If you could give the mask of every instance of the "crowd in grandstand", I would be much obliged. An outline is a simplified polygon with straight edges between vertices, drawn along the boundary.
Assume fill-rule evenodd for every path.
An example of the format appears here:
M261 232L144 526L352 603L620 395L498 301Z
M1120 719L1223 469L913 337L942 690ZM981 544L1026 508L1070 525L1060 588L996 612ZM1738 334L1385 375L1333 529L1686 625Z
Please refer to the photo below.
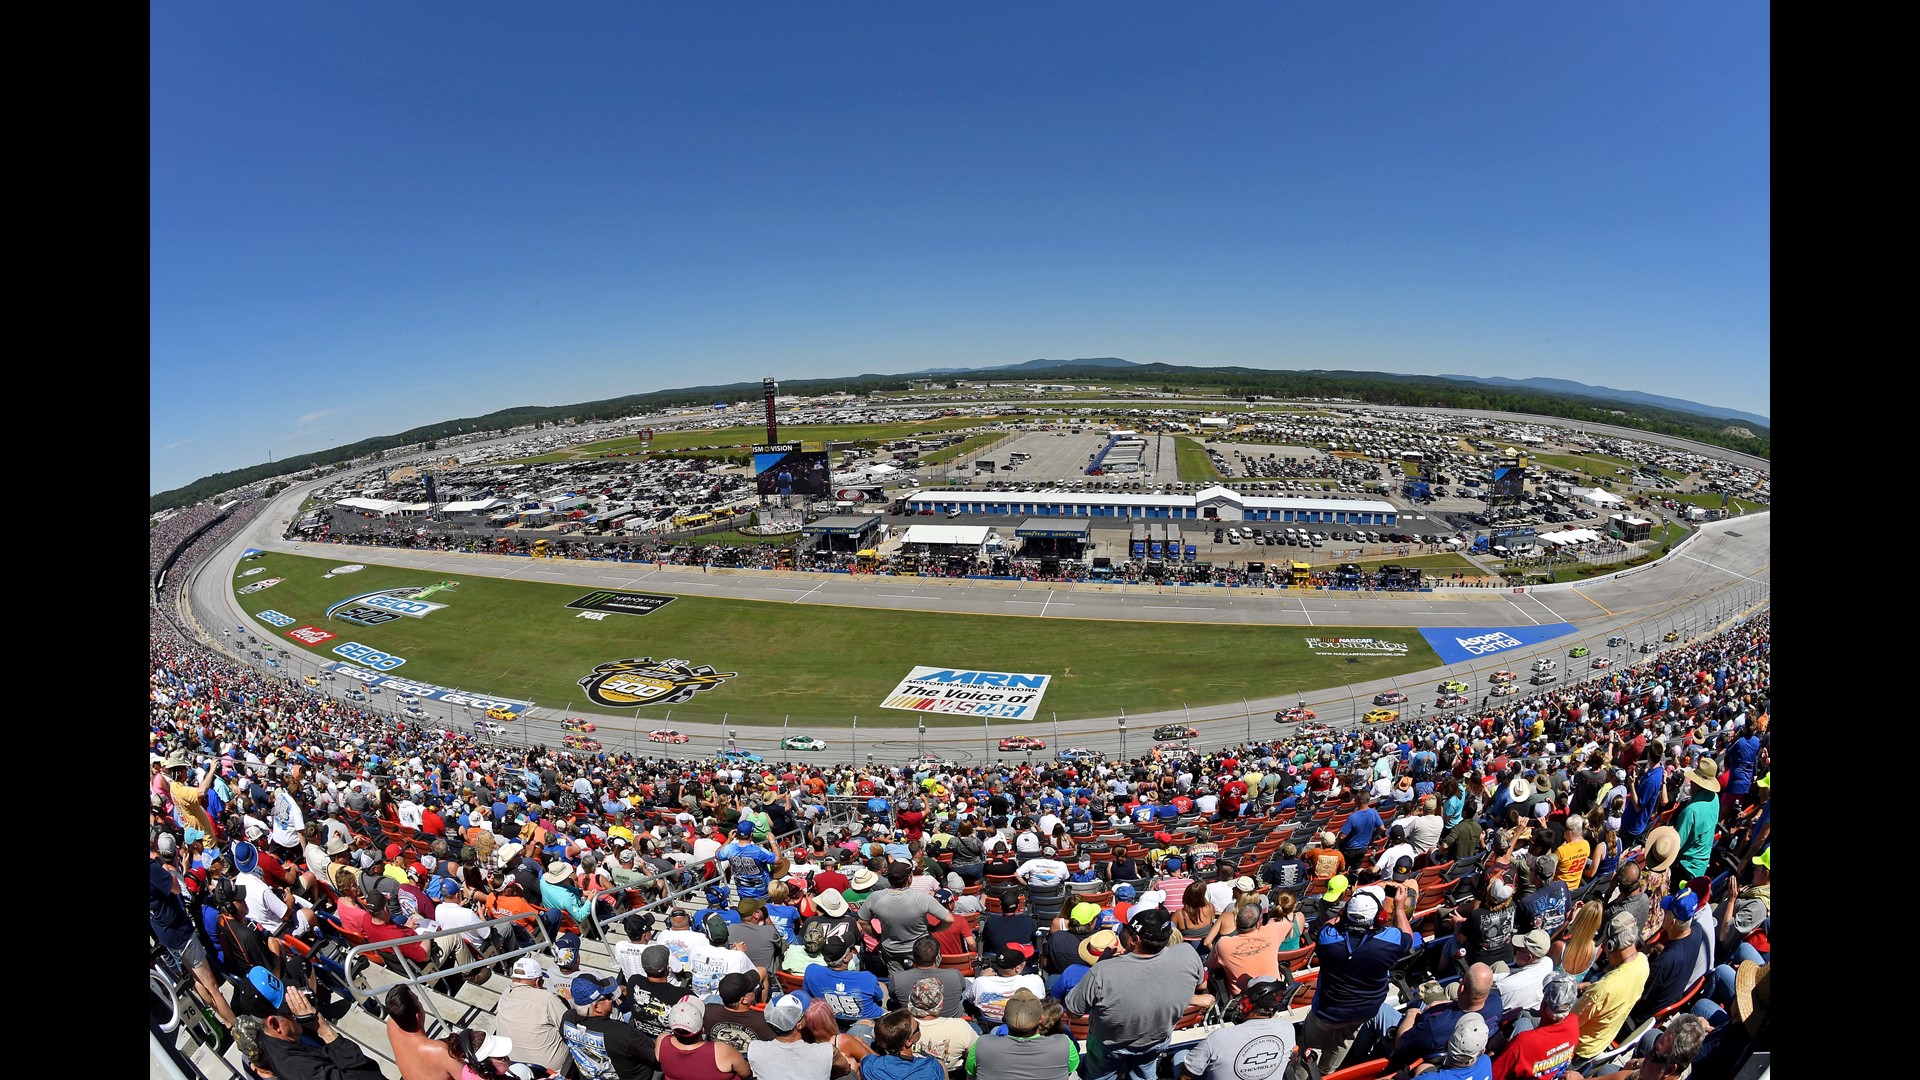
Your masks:
M377 1064L333 1026L342 990L321 961L337 946L392 943L373 956L411 981L380 998L392 1056L401 1077L775 1078L1151 1080L1161 1068L1198 1080L1413 1070L1431 1077L1731 1076L1750 1051L1770 1047L1770 624L1766 615L1587 680L1460 715L1191 753L1156 751L1135 761L886 767L733 764L502 745L369 714L237 663L189 639L166 593L151 613L150 931L259 1077L380 1076ZM492 1016L443 1040L427 1038L421 994L455 992L466 979L502 988ZM608 946L619 973L604 979L581 967L582 937ZM248 503L182 554L182 566L252 518Z

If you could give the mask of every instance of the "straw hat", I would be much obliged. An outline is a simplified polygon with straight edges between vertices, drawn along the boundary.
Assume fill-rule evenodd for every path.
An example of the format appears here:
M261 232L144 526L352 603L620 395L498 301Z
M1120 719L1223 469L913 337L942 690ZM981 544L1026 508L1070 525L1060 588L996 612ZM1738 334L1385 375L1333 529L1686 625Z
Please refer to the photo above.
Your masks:
M1718 766L1711 758L1701 757L1697 762L1693 770L1684 775L1694 785L1711 792L1719 792L1721 788Z
M1668 869L1674 862L1679 854L1680 840L1677 830L1670 826L1661 826L1651 830L1646 839L1646 869L1650 871L1662 871Z
M1757 1034L1770 1002L1769 965L1761 965L1751 961L1745 961L1737 968L1733 1015L1743 1026L1750 1036Z

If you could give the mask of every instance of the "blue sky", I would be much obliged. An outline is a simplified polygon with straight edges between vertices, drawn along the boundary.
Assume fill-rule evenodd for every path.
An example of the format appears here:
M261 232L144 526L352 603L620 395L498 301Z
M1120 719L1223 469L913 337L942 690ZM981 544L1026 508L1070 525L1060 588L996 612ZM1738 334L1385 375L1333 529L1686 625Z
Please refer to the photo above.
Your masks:
M1175 363L1560 377L1769 414L1769 28L1765 4L1632 2L1608 5L1077 4L869 5L472 4L176 5L151 6L151 489L512 404L559 404L684 385L1092 356Z

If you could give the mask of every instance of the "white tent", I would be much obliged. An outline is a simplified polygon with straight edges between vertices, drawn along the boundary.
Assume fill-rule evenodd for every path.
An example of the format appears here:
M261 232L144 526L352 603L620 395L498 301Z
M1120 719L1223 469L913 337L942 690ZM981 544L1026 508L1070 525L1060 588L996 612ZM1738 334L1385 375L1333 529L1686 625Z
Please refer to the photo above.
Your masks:
M1600 508L1616 508L1625 506L1626 499L1597 487L1580 493L1578 497L1583 501Z

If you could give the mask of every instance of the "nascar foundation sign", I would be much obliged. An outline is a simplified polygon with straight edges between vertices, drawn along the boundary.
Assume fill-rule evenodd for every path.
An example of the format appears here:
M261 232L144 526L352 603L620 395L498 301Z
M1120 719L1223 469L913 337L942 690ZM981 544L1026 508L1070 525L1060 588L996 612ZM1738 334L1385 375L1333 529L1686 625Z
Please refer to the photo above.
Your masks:
M922 666L916 666L882 703L882 708L1004 719L1034 719L1051 676Z

